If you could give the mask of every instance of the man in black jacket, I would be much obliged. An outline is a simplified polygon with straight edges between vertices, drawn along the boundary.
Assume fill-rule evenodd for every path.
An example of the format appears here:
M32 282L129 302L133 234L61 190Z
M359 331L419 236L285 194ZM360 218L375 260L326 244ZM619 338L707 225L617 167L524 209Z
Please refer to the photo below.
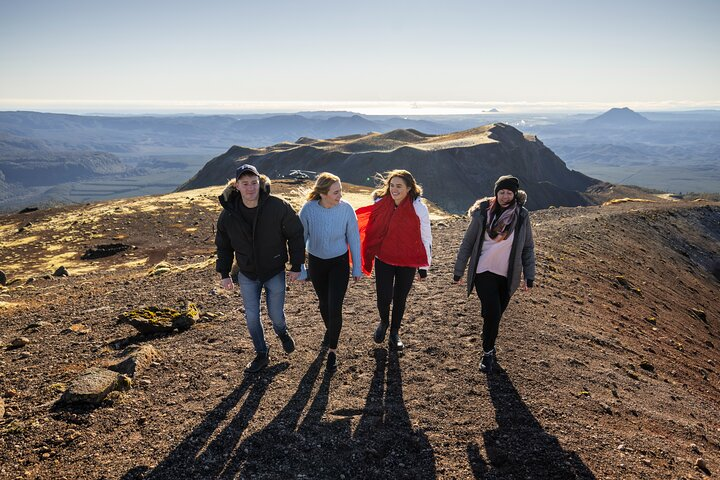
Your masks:
M266 176L261 176L253 165L245 164L237 168L235 182L230 183L219 199L223 209L218 219L216 239L217 253L216 271L221 274L221 287L231 291L234 287L230 274L234 256L239 269L237 278L244 304L246 322L257 355L246 367L246 372L257 372L269 364L269 348L266 343L260 316L260 297L264 286L266 294L267 310L275 332L280 339L286 354L295 350L295 343L287 329L284 311L286 263L290 260L291 269L287 274L292 281L297 280L305 257L303 228L298 216L289 203L268 193L269 181Z

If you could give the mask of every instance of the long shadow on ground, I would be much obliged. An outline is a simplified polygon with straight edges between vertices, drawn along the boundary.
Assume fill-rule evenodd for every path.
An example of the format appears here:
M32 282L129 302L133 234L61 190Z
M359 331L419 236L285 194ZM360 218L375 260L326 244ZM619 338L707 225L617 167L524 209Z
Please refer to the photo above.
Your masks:
M241 479L316 478L374 479L399 478L416 479L435 478L435 463L433 451L424 433L413 429L403 400L401 371L398 356L378 348L374 353L376 365L364 409L339 409L326 415L332 374L325 370L321 377L325 355L321 352L311 364L301 380L296 391L285 406L266 427L242 440L238 441L255 412L269 381L247 380L216 408L159 466L150 472L137 467L126 474L125 479L146 478L156 479L201 478ZM217 425L248 390L247 399L235 418L213 438ZM357 428L352 432L351 418L360 416Z
M497 429L487 431L483 434L487 460L482 457L477 443L469 443L467 449L469 460L475 479L511 479L518 478L549 479L596 479L594 475L578 456L573 452L564 450L555 437L547 433L525 405L506 372L498 367L495 372L487 377L489 391L496 413Z
M414 429L405 406L402 388L402 377L398 354L394 351L388 352L379 348L374 351L376 367L361 419L354 433L354 441L360 444L358 469L353 472L354 478L384 479L391 478L424 479L435 478L436 472L434 452L424 432Z
M228 456L233 450L256 411L262 398L275 375L286 369L288 363L282 363L267 369L259 375L246 376L240 386L218 404L181 444L177 446L164 460L153 469L143 466L133 468L123 476L123 480L148 479L165 479L216 478L221 472ZM222 431L215 435L218 425L224 421L241 400L247 393L247 397L236 415Z

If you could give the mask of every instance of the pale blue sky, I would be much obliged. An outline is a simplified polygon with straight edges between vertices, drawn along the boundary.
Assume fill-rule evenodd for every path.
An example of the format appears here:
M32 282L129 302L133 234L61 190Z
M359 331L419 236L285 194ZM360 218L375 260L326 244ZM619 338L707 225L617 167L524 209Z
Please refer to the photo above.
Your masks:
M119 2L96 0L0 0L0 109L72 110L123 109L190 111L248 109L364 108L380 104L390 109L415 104L424 108L481 109L495 107L505 110L556 108L600 109L612 106L629 106L641 109L720 107L720 0L516 1L448 0L443 2L403 1L232 1L126 0Z

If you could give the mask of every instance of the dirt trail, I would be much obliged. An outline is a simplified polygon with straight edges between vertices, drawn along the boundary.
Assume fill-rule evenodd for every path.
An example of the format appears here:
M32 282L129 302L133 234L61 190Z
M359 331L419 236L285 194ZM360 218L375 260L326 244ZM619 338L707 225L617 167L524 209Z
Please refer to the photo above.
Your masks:
M376 316L373 279L349 285L339 352L340 367L334 375L326 374L320 348L321 324L311 284L289 286L286 312L298 349L285 356L277 339L270 337L272 364L260 375L245 377L242 366L253 356L237 295L219 291L213 265L212 229L217 215L216 188L164 196L0 217L1 267L15 284L0 290L0 344L24 335L31 342L24 347L0 350L0 391L6 411L0 421L0 478L88 479L181 478L567 478L647 479L706 478L706 473L694 465L700 457L714 477L720 472L719 284L709 271L720 250L720 206L663 202L546 210L532 213L538 262L537 286L530 294L516 293L502 322L497 346L501 370L489 378L478 371L481 323L478 301L452 282L452 265L467 219L441 215L433 221L434 263L427 281L415 283L401 334L408 350L401 356L371 342ZM153 345L163 356L134 381L133 388L97 407L59 407L54 404L68 384L86 368L110 361L131 341ZM138 337L130 326L116 323L119 312L144 305L177 307L190 300L210 315L187 332L153 337ZM78 259L88 247L117 241L136 247L109 257L85 261ZM62 262L71 276L42 278ZM166 262L168 269L153 275L158 261Z

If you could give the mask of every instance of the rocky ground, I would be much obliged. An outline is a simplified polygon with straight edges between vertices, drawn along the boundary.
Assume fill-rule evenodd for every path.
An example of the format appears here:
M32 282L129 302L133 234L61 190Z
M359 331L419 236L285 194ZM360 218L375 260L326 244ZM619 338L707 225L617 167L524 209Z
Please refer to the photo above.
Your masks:
M86 479L285 478L698 479L720 475L720 320L720 284L711 271L720 249L720 205L700 202L625 202L599 207L549 209L533 213L538 266L537 287L530 293L517 292L506 312L498 339L499 372L488 377L478 371L481 323L479 301L451 282L454 257L467 221L464 217L434 216L434 263L429 278L414 285L401 335L408 349L401 356L371 341L377 319L372 278L349 286L336 374L327 373L320 345L322 326L311 284L290 284L286 312L298 349L288 356L271 333L271 365L260 374L245 376L242 366L254 356L242 317L242 303L237 294L220 290L214 267L213 225L218 212L213 188L155 197L0 216L0 266L8 283L0 292L0 478ZM87 368L109 366L130 345L152 346L158 353L132 379L131 389L111 393L98 405L63 404L57 401ZM143 335L117 318L122 312L145 306L180 308L193 301L202 313L198 323L182 333ZM131 246L106 257L80 259L100 245L119 244ZM278 183L275 190L288 195L298 186ZM70 276L51 276L62 265Z

